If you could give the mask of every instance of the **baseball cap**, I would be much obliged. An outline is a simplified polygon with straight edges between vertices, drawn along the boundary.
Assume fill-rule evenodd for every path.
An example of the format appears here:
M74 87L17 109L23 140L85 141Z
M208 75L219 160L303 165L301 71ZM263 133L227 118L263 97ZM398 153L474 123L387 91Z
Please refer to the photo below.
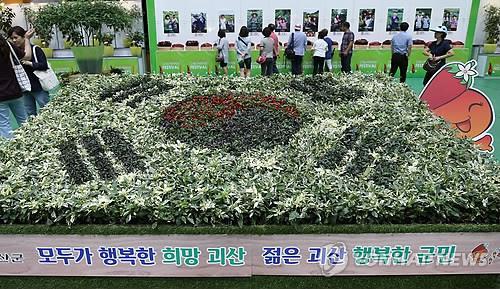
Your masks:
M437 26L437 27L430 29L430 31L437 32L439 32L447 34L448 32L447 28L445 27L447 26Z
M296 24L295 26L295 30L301 30L301 28L302 28L300 24Z

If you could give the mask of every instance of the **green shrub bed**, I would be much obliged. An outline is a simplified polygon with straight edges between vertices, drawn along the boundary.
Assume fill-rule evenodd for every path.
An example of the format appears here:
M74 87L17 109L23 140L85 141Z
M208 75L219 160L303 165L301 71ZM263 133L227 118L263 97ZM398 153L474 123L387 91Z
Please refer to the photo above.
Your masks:
M379 224L402 223L500 223L500 166L495 160L475 149L470 140L458 139L445 122L433 116L410 89L382 75L355 75L343 76L329 74L315 77L276 76L272 78L198 78L186 76L84 76L64 88L39 116L17 130L14 141L0 141L0 216L4 223L120 224L237 225L262 224Z

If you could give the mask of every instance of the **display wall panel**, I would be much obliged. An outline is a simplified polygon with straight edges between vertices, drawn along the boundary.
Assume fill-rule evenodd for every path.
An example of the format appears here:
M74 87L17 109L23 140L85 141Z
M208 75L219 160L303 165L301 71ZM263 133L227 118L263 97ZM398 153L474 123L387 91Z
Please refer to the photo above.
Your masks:
M303 25L303 12L319 11L318 24L318 31L324 28L331 29L331 9L348 9L347 21L351 22L351 30L355 32L357 39L364 38L370 41L383 41L391 38L394 32L386 32L388 8L403 8L403 20L410 24L410 31L416 39L428 41L433 39L433 32L427 31L413 32L416 9L424 8L432 9L430 20L431 27L443 24L444 9L459 9L460 13L458 21L457 31L450 32L448 38L454 40L465 42L469 20L472 0L418 0L414 1L400 0L364 0L342 1L296 1L278 0L230 1L224 0L202 1L198 0L168 1L154 1L156 21L157 41L167 41L184 44L189 40L194 40L200 43L215 43L217 39L217 31L219 27L219 14L234 15L234 26L235 33L228 33L229 42L235 42L239 30L242 25L247 25L247 10L262 10L261 19L263 26L275 22L275 10L291 10L290 23L291 31L296 23ZM359 32L359 19L360 9L375 9L373 32ZM178 11L179 33L164 33L164 11ZM200 33L191 33L191 14L199 14L206 13L206 32ZM286 42L290 33L286 32L278 32L279 41ZM258 43L262 37L260 33L251 33L252 42ZM340 42L342 33L330 33L333 39Z

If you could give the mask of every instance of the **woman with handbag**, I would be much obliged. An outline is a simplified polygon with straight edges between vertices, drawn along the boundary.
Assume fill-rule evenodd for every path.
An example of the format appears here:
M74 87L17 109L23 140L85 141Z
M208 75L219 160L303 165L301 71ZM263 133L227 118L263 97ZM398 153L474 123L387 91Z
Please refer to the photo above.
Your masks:
M249 37L249 32L247 26L241 26L239 34L238 39L236 43L237 58L240 70L240 77L246 77L250 76L251 70L251 49L252 45Z
M224 30L220 30L219 29L218 34L219 39L217 45L218 52L217 56L216 61L220 63L220 67L224 70L224 75L228 75L228 71L229 53L229 43L226 37L226 31Z
M272 31L269 27L265 27L262 32L264 37L260 43L260 55L257 62L261 65L261 76L271 76L273 73L273 65L274 61L273 57L274 47L274 41L270 36Z
M20 59L31 59L31 51L29 48L29 41L26 43L27 51L26 53L11 44L0 34L0 67L2 67L0 70L0 137L7 138L7 139L12 138L12 126L10 122L10 112L11 110L19 126L26 121L27 116L24 104L22 91L20 83L24 84L23 89L29 89L29 82L25 72L24 75L24 82L22 82L22 67L20 64ZM33 34L32 29L25 34L26 39L30 39Z
M23 67L27 74L31 84L31 91L23 92L26 109L28 116L37 115L37 108L36 103L41 108L45 106L49 101L49 93L43 89L39 79L35 74L35 71L45 71L49 69L46 57L43 51L40 47L31 45L25 46L27 41L29 45L29 38L26 42L26 30L19 26L14 26L7 32L13 44L19 48L25 50L29 49L32 53L32 57L30 59L22 61Z
M423 54L429 57L424 65L424 69L427 71L423 81L424 86L429 82L432 77L440 68L446 64L446 58L452 57L454 54L451 44L450 40L445 39L447 35L447 28L444 26L439 26L430 30L435 32L434 37L437 39L431 43L428 48L426 47Z

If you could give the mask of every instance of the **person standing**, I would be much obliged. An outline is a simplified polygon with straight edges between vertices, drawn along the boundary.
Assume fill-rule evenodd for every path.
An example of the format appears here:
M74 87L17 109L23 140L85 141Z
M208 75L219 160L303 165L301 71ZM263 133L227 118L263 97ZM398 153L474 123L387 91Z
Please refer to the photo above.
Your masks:
M453 15L451 20L450 23L450 30L453 31L457 31L458 23L458 19L456 15Z
M237 58L240 69L240 77L246 77L250 76L251 68L251 48L252 46L251 41L248 36L249 36L249 32L247 26L241 26L239 34L236 44Z
M446 64L446 58L454 56L454 52L451 45L451 41L446 39L447 33L447 28L444 26L438 26L430 30L435 32L434 36L436 40L431 43L429 47L426 47L423 53L425 55L430 59L428 60L436 64L436 68L431 71L427 71L423 81L424 86L429 82L432 77L440 68Z
M429 31L430 25L430 19L429 15L426 14L422 20L422 29L425 31Z
M228 75L228 71L229 53L229 44L227 39L225 30L220 30L219 29L218 34L219 39L217 45L218 52L218 56L221 57L220 65L224 72L224 75Z
M279 55L279 40L277 36L274 31L275 31L275 24L272 23L268 25L268 27L271 31L271 33L270 38L273 39L274 43L273 52L273 74L279 72L277 66L276 62Z
M293 49L296 54L292 60L292 75L298 75L302 74L302 65L303 57L305 53L307 44L307 38L304 32L301 31L302 27L299 23L294 28L295 31L291 34L288 40L288 44L293 45ZM293 44L292 42L293 37Z
M344 32L341 45L341 51L340 55L341 61L341 67L342 65L341 71L345 73L351 73L351 62L353 50L354 40L354 33L350 31L350 23L348 22L344 22L341 26L341 30Z
M12 54L12 50L15 53L18 59L31 59L31 47L29 40L33 33L32 29L25 34L25 38L28 39L25 43L24 52L20 49L13 45L11 45L0 33L0 67L2 67L0 70L0 136L8 139L12 138L12 126L10 122L10 112L11 110L19 126L27 120L27 116L23 99L23 95L15 74L12 63L15 58Z
M327 29L323 29L320 33L323 32L325 35L324 40L327 44L328 45L327 50L325 55L325 59L326 69L328 72L333 72L332 61L334 50L333 45L333 41L330 37L326 36L328 35L328 31Z
M399 25L398 25L400 20L398 15L396 11L394 11L392 16L391 19L391 29L392 31L396 31Z
M408 60L411 54L412 44L413 44L412 37L407 31L409 29L409 25L406 21L400 24L400 32L394 36L391 41L391 47L392 53L390 75L393 78L399 67L400 75L400 82L403 83L406 81L406 78L408 66Z
M313 56L313 75L320 74L324 73L323 72L324 65L326 53L328 49L328 44L324 39L328 32L325 28L318 33L318 38L314 43L312 49L314 53Z
M225 15L220 15L219 20L219 30L227 30L226 25L227 27L227 21L225 17Z
M274 42L272 38L270 37L271 33L271 29L269 27L265 27L262 32L262 33L264 37L260 43L260 55L265 57L266 58L265 62L261 63L261 75L264 76L271 76L273 73L273 56Z
M44 91L38 78L34 73L36 71L44 71L49 68L46 57L43 51L40 47L34 47L29 43L29 50L35 53L30 60L22 60L23 67L29 79L31 86L31 91L23 93L25 106L28 116L37 116L37 104L42 109L49 101L49 92ZM23 51L26 47L26 30L19 26L16 26L9 29L8 34L14 45Z
M248 28L250 32L256 32L260 31L260 30L262 26L263 25L259 25L259 21L257 13L253 12L251 15L251 17L248 21Z
M179 33L179 24L177 20L178 19L173 16L169 16L171 17L170 23L172 31L172 33Z
M416 31L421 31L422 29L423 13L418 13L416 16L415 24L414 29Z

